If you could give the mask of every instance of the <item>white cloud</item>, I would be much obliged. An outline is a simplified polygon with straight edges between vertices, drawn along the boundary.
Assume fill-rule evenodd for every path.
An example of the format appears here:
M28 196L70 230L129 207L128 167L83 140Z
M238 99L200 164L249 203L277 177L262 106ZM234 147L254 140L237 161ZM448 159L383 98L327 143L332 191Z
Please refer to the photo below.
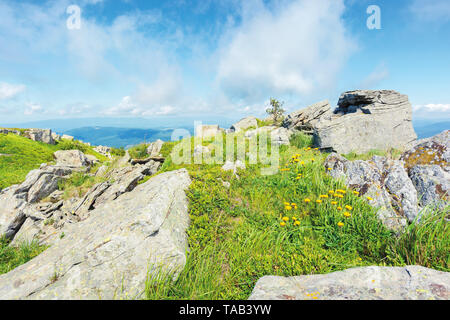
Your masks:
M354 42L347 34L341 18L344 10L343 1L329 0L320 1L298 0L287 4L283 0L271 10L264 5L262 1L249 1L243 2L242 15L242 24L229 30L222 40L222 45L219 51L218 81L227 94L243 98L250 102L267 98L271 94L294 94L305 95L332 85L337 73L356 46Z
M446 22L450 20L450 1L446 0L414 0L410 7L410 9L419 19L429 21L438 22L436 23L442 22Z
M45 111L41 105L32 103L28 103L26 108L24 112L24 114L28 116L36 114L44 113Z
M378 85L378 84L384 80L389 77L389 71L387 67L386 67L384 63L378 65L372 73L371 73L360 83L359 88L364 89L372 89Z
M25 85L19 85L9 84L4 82L0 82L0 100L13 98L22 92L26 89Z
M450 104L427 104L425 105L417 105L413 107L414 112L415 111L428 112L449 112L450 114Z

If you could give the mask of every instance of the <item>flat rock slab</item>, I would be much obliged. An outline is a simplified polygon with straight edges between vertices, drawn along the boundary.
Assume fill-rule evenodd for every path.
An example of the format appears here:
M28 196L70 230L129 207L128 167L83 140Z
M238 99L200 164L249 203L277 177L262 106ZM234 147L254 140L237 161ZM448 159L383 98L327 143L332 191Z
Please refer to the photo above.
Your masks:
M310 300L314 299L321 300L448 300L450 296L450 273L443 272L419 266L393 267L384 267L373 266L354 268L328 274L312 275L306 275L293 277L266 276L258 280L249 300Z
M182 169L158 175L128 193L123 194L115 201L92 211L90 216L86 220L67 226L64 230L64 236L36 258L6 274L0 276L0 300L9 299L126 299L141 298L145 287L146 279L162 271L172 271L176 274L184 267L186 260L187 238L186 231L189 225L188 204L185 191L191 183L187 170Z

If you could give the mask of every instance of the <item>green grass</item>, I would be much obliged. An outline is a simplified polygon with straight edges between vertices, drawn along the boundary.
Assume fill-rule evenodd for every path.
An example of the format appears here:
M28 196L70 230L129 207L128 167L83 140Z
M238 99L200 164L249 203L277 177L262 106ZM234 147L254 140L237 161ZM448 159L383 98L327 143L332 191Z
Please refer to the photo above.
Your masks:
M108 160L107 158L94 151L92 147L89 147L76 141L63 140L55 145L51 145L35 141L13 134L0 134L0 154L5 154L0 157L0 189L23 182L26 176L30 171L38 168L43 163L54 163L53 152L60 150L70 150L77 149L87 154L94 155L102 162Z
M396 149L391 149L387 151L377 150L370 150L369 152L362 154L358 154L354 152L349 153L342 156L346 158L346 159L351 161L356 160L370 160L374 155L386 157L392 159L399 159L402 153L402 152Z
M365 200L346 188L341 181L334 180L326 174L322 164L327 155L311 148L311 137L298 134L291 139L293 146L281 148L281 156L284 170L274 176L263 176L259 174L260 165L247 166L247 170L239 172L240 180L234 178L231 172L223 172L218 165L192 165L176 166L168 158L161 171L168 171L183 167L188 169L193 181L187 194L189 199L189 211L191 222L188 232L190 249L186 265L176 281L172 280L173 273L163 274L146 282L147 299L247 299L258 279L265 275L293 276L303 274L326 273L358 266L379 265L398 266L408 264L418 264L441 270L450 271L448 254L450 246L448 242L450 235L447 222L441 216L431 215L420 223L412 224L406 233L397 239L376 217L376 211ZM329 190L346 190L342 198L330 197ZM298 209L286 210L284 202L295 203ZM231 182L231 189L224 188L218 178ZM284 227L280 225L284 217L290 218ZM343 212L348 212L352 215L346 218ZM294 226L294 218L301 223ZM328 194L328 199L319 197ZM305 203L305 199L310 199L311 203ZM337 226L339 222L343 223L342 227ZM302 178L296 179L300 172ZM314 202L321 199L322 203ZM351 210L345 209L346 204Z
M47 248L44 246L39 246L38 242L26 243L22 243L15 247L9 245L9 241L4 238L0 238L0 274L6 273L12 270L18 266L27 262L45 250Z

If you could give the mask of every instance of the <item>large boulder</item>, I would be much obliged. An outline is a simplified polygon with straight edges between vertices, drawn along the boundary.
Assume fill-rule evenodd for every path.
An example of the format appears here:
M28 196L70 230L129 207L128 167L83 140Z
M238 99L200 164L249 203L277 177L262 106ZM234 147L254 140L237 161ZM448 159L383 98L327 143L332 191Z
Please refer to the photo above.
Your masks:
M186 231L189 225L188 204L185 191L191 183L187 170L182 169L161 174L140 185L131 192L123 194L115 201L94 210L87 219L78 223L67 225L63 228L64 237L60 237L53 245L34 259L4 275L0 275L0 299L125 299L142 298L147 279L151 279L161 272L173 272L174 279L186 263L187 236Z
M246 138L251 139L259 135L263 134L267 134L267 138L270 136L272 144L280 146L281 145L290 145L290 138L295 131L282 127L270 126L265 126L259 128L246 131L244 135Z
M45 143L48 144L55 144L55 140L53 139L52 132L50 129L28 129L24 132L24 136L32 140Z
M331 150L343 154L353 152L361 154L373 150L387 150L392 149L405 150L416 140L417 136L412 125L412 108L407 96L391 90L372 91L368 90L347 91L340 97L337 109L332 113L322 116L315 125L314 132L314 143L323 150Z
M252 128L257 128L258 126L257 118L252 116L241 119L239 122L238 122L234 124L230 127L231 132L239 132L239 131L248 129L254 127Z
M206 138L215 136L223 133L225 131L218 126L220 125L198 125L195 132L196 136Z
M147 149L147 152L150 157L156 157L160 156L160 154L164 141L163 141L159 139L149 145Z
M331 116L331 107L327 99L323 101L319 102L312 105L303 109L296 111L288 115L284 121L283 126L288 128L302 131L308 133L313 133L315 126L322 117L327 116Z
M33 170L29 172L24 182L19 185L15 185L5 189L0 192L0 235L12 239L19 230L27 217L27 211L30 205L39 201L48 196L58 189L58 181L72 173L72 169L68 167L52 166L43 166L39 169Z
M348 187L358 192L368 200L370 205L378 209L377 214L379 218L385 226L392 230L398 231L404 228L407 224L407 220L411 222L418 216L419 210L416 190L401 162L397 160L392 160L379 156L375 156L369 161L358 160L354 161L350 161L335 153L329 155L325 161L324 165L327 170L328 174L337 179L342 178Z
M292 277L266 276L258 280L249 299L254 300L381 300L450 300L450 273L435 270L419 266L393 267L385 267L371 266L353 268L328 274L304 275Z
M84 154L84 153L78 150L59 150L54 153L54 157L56 161L57 165L61 166L78 167L88 166L91 164L90 163Z

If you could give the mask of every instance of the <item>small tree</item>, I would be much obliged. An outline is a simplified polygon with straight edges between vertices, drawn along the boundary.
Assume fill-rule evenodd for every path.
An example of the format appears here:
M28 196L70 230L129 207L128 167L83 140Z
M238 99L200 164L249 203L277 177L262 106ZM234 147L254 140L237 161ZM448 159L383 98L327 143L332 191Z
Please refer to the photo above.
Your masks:
M270 107L266 109L266 112L273 117L274 124L278 124L278 123L281 119L282 121L283 115L285 111L282 107L284 104L285 103L272 98L270 98Z

